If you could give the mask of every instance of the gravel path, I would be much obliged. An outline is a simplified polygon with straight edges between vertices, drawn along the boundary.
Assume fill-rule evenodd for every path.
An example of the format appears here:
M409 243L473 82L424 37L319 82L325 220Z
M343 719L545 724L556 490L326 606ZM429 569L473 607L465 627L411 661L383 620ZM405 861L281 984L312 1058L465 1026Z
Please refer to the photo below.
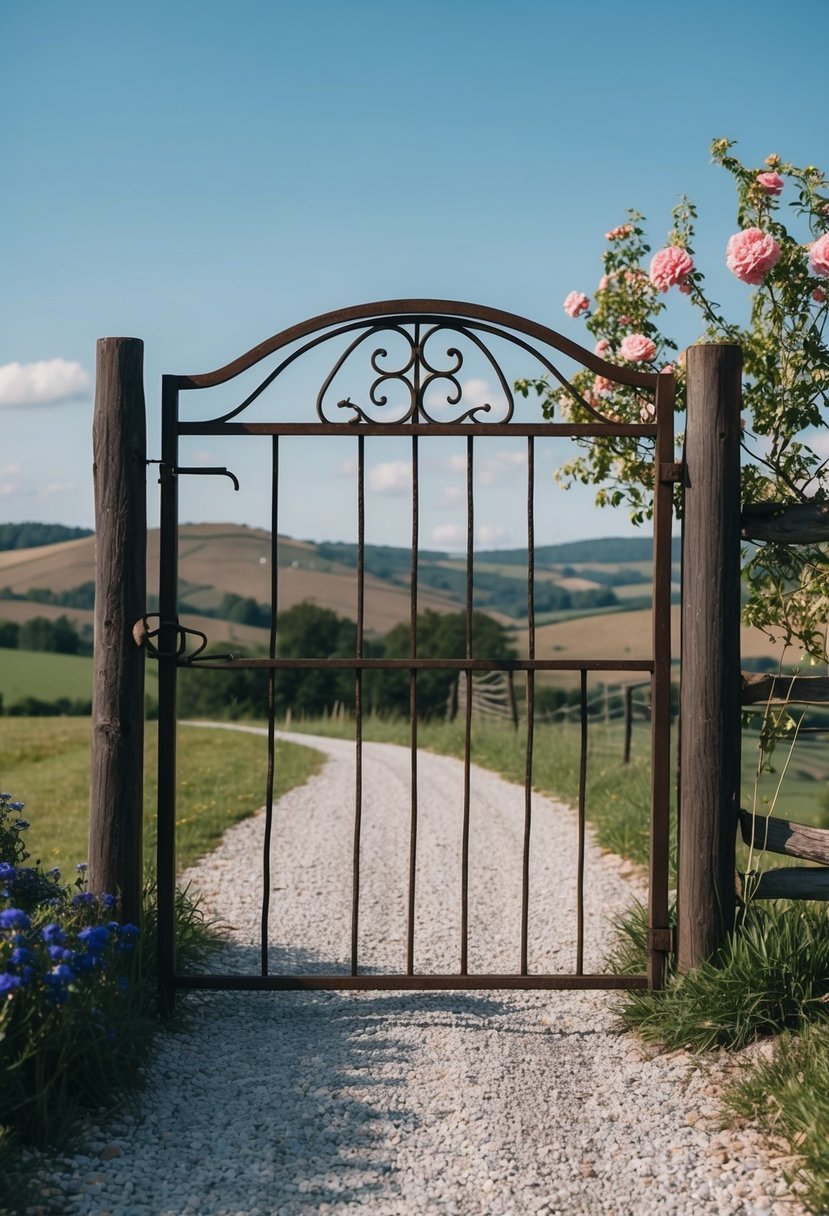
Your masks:
M366 993L213 994L195 999L185 1032L160 1036L139 1119L126 1116L92 1130L88 1153L64 1159L41 1202L44 1211L93 1216L253 1216L364 1212L387 1214L594 1214L799 1213L756 1134L717 1133L715 1092L724 1064L707 1075L682 1053L651 1058L614 1022L612 994L559 992L432 994ZM322 773L278 803L273 836L272 970L348 971L354 745L292 734L330 757ZM363 896L360 941L361 966L401 971L404 960L408 825L409 752L391 745L367 744L364 751ZM470 971L518 969L523 790L476 768L472 804ZM463 769L457 760L423 754L419 761L420 819L415 970L458 970L460 813ZM536 796L530 914L530 970L571 971L574 957L575 816L568 807ZM219 849L186 875L234 930L217 968L255 968L259 898L251 858L260 854L262 815L231 828ZM640 893L621 863L590 844L587 857L586 968L601 967L608 920Z

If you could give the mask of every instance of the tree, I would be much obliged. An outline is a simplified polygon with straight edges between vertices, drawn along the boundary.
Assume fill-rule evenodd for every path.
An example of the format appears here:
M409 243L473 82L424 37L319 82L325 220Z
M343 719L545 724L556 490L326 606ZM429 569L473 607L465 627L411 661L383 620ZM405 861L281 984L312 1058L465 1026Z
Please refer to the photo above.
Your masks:
M417 657L427 659L449 658L462 659L466 654L466 616L464 612L443 614L428 610L417 617ZM426 719L443 716L446 711L450 690L458 675L456 670L424 670L417 674L417 698L418 716ZM503 627L484 613L474 612L472 618L472 652L475 658L497 659L514 657L515 652ZM406 671L381 672L383 678L372 689L375 707L381 710L409 716L409 677ZM406 658L410 652L410 626L401 624L392 629L383 641L383 658Z
M42 617L34 617L20 625L18 637L18 648L26 650L52 652L67 654L78 654L82 647L80 637L66 616L62 616L52 620Z
M712 158L734 177L738 195L737 230L728 242L724 261L730 273L753 290L749 323L743 326L727 320L709 294L692 246L697 209L686 197L673 212L674 222L666 243L645 266L648 253L642 214L630 210L627 221L607 233L603 275L591 299L572 291L563 304L570 317L580 316L597 340L596 353L611 364L646 365L675 372L678 386L677 410L685 410L683 355L676 358L677 345L657 324L667 292L675 287L702 314L702 340L738 342L744 351L744 434L743 497L745 502L829 501L829 460L823 455L829 399L829 347L826 335L829 303L829 183L821 170L811 164L800 168L772 154L760 168L747 167L731 154L732 142L721 138L712 144ZM797 642L812 656L826 658L826 623L829 600L829 567L825 545L791 547L766 543L750 555L745 572L750 592L744 613L748 622ZM636 439L583 442L580 454L558 471L563 485L574 479L597 486L598 505L627 503L637 524L651 517L652 451ZM539 395L545 417L568 416L579 422L589 416L584 403L607 416L638 422L652 407L636 389L613 384L611 366L606 377L584 370L573 377L572 390L544 378L518 381L517 391ZM781 219L781 196L791 194L792 232Z

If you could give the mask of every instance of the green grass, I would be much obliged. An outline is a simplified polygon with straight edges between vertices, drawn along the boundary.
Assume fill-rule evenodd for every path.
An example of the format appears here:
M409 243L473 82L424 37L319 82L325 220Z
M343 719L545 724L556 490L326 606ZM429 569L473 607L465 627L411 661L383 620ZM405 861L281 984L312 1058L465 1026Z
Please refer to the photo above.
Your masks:
M93 660L90 656L70 655L0 648L0 696L6 709L25 697L33 697L41 700L52 701L62 698L85 701L92 700ZM146 692L153 700L157 700L157 673L155 668L148 664L146 674Z
M810 1022L829 1020L829 914L822 904L757 903L745 909L742 919L715 958L674 979L663 992L633 991L625 995L620 1009L624 1023L647 1040L658 1042L672 1049L710 1050L719 1047L739 1049L759 1039L802 1027Z
M790 1145L792 1166L787 1170L787 1179L804 1187L804 1198L814 1213L829 1212L829 1083L829 1027L823 1023L806 1027L800 1035L784 1034L779 1041L773 1059L748 1067L726 1097L727 1106L740 1117L751 1119L769 1135Z
M75 718L4 718L0 718L0 780L4 789L26 804L26 813L33 823L26 840L30 853L48 865L71 866L86 859L90 760L90 720ZM178 771L177 862L181 869L215 847L226 827L253 813L265 803L266 741L262 736L182 726L180 733ZM322 756L310 749L280 742L277 747L276 786L278 795L306 780L321 767ZM151 863L155 844L155 770L157 753L155 726L150 722L146 732L145 805L145 859Z

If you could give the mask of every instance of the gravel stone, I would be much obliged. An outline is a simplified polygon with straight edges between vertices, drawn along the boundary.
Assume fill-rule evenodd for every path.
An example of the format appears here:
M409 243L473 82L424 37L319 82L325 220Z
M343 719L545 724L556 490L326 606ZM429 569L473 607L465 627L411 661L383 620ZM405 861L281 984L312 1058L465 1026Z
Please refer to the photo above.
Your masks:
M721 1132L716 1125L716 1095L731 1065L725 1057L702 1066L685 1053L655 1053L620 1031L609 992L387 992L208 993L191 998L185 1029L158 1036L138 1119L118 1115L89 1128L90 1149L44 1179L59 1195L65 1216L298 1216L368 1212L383 1216L509 1216L531 1212L540 1216L752 1214L780 1209L797 1216L804 1211L788 1191L769 1147L756 1131ZM323 771L277 804L272 844L269 964L273 973L349 973L354 770L354 744L291 734L329 757ZM363 970L405 971L410 758L407 748L365 743L359 953ZM470 868L469 972L516 972L519 964L524 790L473 766ZM418 761L419 814L415 914L415 971L459 971L463 766L458 760L422 753ZM530 970L569 972L575 958L577 819L570 807L534 794L529 927ZM212 969L256 973L259 958L260 866L264 821L262 813L231 828L216 851L182 876L232 930ZM601 969L613 918L645 893L642 874L587 842L585 887L585 970ZM123 1156L102 1160L106 1145L123 1146Z

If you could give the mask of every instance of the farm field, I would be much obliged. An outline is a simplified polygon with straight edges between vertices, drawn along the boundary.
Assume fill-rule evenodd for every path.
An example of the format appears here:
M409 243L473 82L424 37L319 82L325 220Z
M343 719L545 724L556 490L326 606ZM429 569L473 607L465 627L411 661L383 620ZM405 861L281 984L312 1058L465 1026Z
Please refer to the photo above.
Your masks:
M11 649L0 649L0 696L6 709L27 696L49 701L63 698L86 701L91 700L93 677L93 661L91 656L69 655ZM148 664L146 675L146 693L155 700L157 695L157 674L153 666Z

